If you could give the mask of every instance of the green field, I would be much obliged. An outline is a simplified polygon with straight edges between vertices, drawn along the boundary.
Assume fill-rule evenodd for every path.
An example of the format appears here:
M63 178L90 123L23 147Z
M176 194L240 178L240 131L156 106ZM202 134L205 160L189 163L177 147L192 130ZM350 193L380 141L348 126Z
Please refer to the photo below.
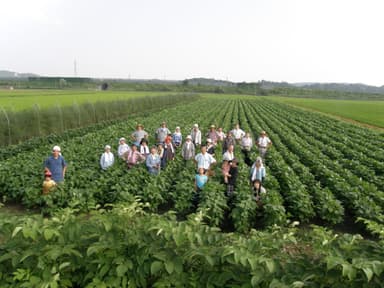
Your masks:
M7 110L11 109L15 111L30 109L37 105L41 108L46 108L58 105L63 106L69 106L75 104L80 104L90 102L108 101L142 97L147 96L156 96L174 94L176 94L171 92L126 91L109 91L65 90L12 90L14 91L6 90L0 90L0 106Z
M285 103L310 109L340 117L345 118L375 126L384 127L384 101L363 101L351 100L307 99L299 98L277 97L268 97L269 99L273 99Z

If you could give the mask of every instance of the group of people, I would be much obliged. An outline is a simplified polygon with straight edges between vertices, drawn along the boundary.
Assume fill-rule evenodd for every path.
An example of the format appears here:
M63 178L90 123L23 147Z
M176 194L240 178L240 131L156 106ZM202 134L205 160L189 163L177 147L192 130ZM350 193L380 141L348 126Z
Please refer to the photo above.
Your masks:
M258 202L261 194L266 192L262 184L266 174L263 160L268 149L273 144L264 130L261 133L255 144L259 151L260 156L253 162L250 158L250 152L254 145L251 134L244 132L237 123L233 130L224 133L222 127L216 129L215 125L210 126L204 142L202 142L202 134L198 124L194 124L189 134L184 139L179 126L173 133L168 129L166 122L162 122L160 126L155 132L156 145L149 147L149 135L144 129L143 124L138 124L135 131L130 136L132 144L128 145L124 137L120 138L116 155L126 163L128 170L144 162L150 175L158 175L166 166L168 162L173 160L178 152L185 161L192 161L196 164L195 187L197 192L201 191L208 181L209 177L213 175L213 167L217 162L215 152L218 145L222 145L222 163L221 170L224 182L227 186L227 194L231 195L235 189L238 172L238 161L235 155L235 146L240 145L246 163L250 168L250 179L254 192L254 197ZM54 146L50 157L44 162L45 174L45 180L43 186L43 194L48 194L51 188L64 180L67 165L63 157L59 146ZM110 145L106 145L100 159L101 169L105 170L115 164L115 158Z

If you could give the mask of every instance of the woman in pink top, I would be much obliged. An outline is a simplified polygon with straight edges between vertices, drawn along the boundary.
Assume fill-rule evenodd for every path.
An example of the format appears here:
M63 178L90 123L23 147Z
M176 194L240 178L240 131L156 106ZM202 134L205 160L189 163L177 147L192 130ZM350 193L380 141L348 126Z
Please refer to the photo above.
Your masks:
M125 157L128 169L130 169L136 165L144 161L145 159L145 157L137 150L137 146L136 145L132 145L132 147L130 151L126 152Z

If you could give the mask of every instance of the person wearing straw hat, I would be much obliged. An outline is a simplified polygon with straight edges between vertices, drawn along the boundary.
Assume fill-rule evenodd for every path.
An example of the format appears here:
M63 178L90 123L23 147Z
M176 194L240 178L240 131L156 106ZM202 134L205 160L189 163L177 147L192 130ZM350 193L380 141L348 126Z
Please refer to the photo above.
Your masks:
M56 183L63 182L64 180L65 175L67 167L67 164L65 160L61 154L61 148L58 146L54 146L52 150L52 155L47 158L44 163L44 168L45 172L50 172L52 176L52 178Z
M265 131L261 131L260 136L258 139L257 145L259 149L260 156L264 159L268 149L272 144L272 143L268 136L267 136Z
M183 144L181 153L184 160L187 161L193 159L195 156L195 145L193 144L191 135L186 136L186 140Z
M110 145L106 145L104 149L104 153L101 155L100 160L100 165L103 170L107 170L107 168L108 168L114 164L114 156L112 152L111 151L111 147Z
M191 136L192 141L195 146L201 145L201 130L200 132L198 124L194 124L190 134Z
M137 124L136 129L131 135L131 139L133 140L135 145L138 146L139 146L142 139L146 139L148 138L148 134L144 129L143 125L141 124Z

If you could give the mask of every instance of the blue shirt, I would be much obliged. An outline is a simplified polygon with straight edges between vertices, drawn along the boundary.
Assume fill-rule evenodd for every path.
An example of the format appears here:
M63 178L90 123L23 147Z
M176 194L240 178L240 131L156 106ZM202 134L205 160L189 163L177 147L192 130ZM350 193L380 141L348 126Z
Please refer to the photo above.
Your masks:
M52 174L52 179L56 182L60 182L64 180L63 177L63 168L67 166L67 165L64 159L60 154L56 160L52 155L48 157L49 158L45 161L44 165L49 169Z
M196 182L196 186L200 189L202 189L205 184L207 183L208 179L209 178L205 175L196 174L196 178L195 176Z

